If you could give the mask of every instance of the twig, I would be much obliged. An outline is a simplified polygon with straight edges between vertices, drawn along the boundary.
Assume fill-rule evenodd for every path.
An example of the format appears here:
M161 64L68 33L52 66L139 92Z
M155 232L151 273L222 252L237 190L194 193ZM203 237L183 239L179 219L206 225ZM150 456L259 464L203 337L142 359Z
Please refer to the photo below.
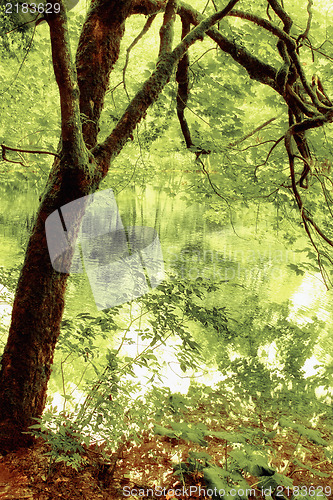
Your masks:
M35 33L37 24L34 27L33 33L25 54L17 72L14 78L10 84L0 95L4 95L11 87L13 83L14 83L22 68L23 64L24 64L29 53L31 48ZM34 21L29 21L28 23L24 23L22 26L29 23ZM18 27L10 31L14 31L20 27ZM35 21L37 19L36 17Z
M8 159L7 157L6 159L6 151L12 151L24 153L37 154L47 154L59 158L59 155L55 153L47 151L36 150L32 150L15 148L10 147L3 144L1 144L2 152L2 159L6 161L16 163L20 163Z
M273 145L270 149L268 153L264 162L263 163L256 166L254 171L254 175L256 178L256 172L259 167L266 165L271 154L275 148L284 138L284 136L281 136L280 138L275 141Z
M252 144L243 149L239 149L239 151L243 152L249 150L247 149L256 148L262 145L269 143L274 142L275 145L276 141L277 140L271 139L270 140L266 140L261 142L259 142L256 144Z
M232 220L232 215L231 208L230 204L227 199L220 194L215 187L213 183L207 170L206 169L204 164L200 157L200 153L198 154L197 155L197 160L201 165L203 171L207 176L210 185L215 194L223 200L227 205L229 210L230 218L230 223L232 228L234 232L237 237L242 238L238 233L237 233Z
M128 98L130 100L126 85L126 72L129 60L130 53L133 48L143 37L148 31L150 28L157 14L153 14L152 16L148 17L148 18L144 26L141 31L137 36L132 42L126 50L126 58L124 66L122 71L123 75L123 82L124 89ZM112 90L112 93L115 89L119 84Z
M265 122L261 125L255 128L254 130L250 132L240 139L234 142L229 144L230 147L233 147L238 144L242 142L256 133L277 119L277 117L273 117Z

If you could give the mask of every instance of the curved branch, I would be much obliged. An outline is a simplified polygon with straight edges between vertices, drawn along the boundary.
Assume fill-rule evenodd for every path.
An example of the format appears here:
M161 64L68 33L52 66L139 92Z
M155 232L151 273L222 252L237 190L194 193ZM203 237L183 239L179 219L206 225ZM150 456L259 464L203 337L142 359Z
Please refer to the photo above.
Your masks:
M270 32L284 42L285 42L288 49L295 50L297 46L296 43L290 35L277 26L272 23L272 22L265 19L252 13L248 13L240 10L233 9L228 15L232 17L236 17L252 22Z
M11 161L6 158L6 150L11 151L27 153L36 154L46 154L51 155L57 158L59 158L59 155L55 153L47 151L34 150L30 150L24 149L14 148L1 144L2 152L2 156L3 160L9 161Z
M178 118L185 141L187 148L191 147L193 144L189 127L187 121L185 117L185 111L189 95L189 61L190 63L188 52L186 52L182 59L179 61L176 76L176 82L178 83L177 102L177 114ZM182 40L190 31L190 21L186 18L182 18Z
M297 188L297 183L295 177L294 161L296 157L292 151L291 139L297 135L304 134L308 129L319 127L326 123L333 121L333 109L325 115L322 115L316 118L308 119L302 121L291 126L285 135L285 146L288 155L291 179L293 193L299 209L306 232L311 242L317 253L319 266L324 280L326 284L324 273L324 270L321 261L321 253L313 239L310 230L310 226L316 232L318 236L330 246L333 247L333 241L329 238L325 234L314 221L308 211L304 207L302 198ZM302 158L303 161L306 161L306 158Z
M291 27L293 23L292 19L290 17L279 2L276 0L268 0L269 4L276 14L282 21L284 25L284 31L289 34L290 32Z
M280 29L271 22L264 19L259 16L234 9L229 14L229 16L238 17L250 21L272 33L279 38L279 40L285 44L285 49L281 44L278 46L281 57L282 56L284 63L280 69L276 76L277 84L282 95L285 95L285 88L290 68L290 62L294 64L303 86L306 92L309 96L315 107L320 111L325 111L330 107L323 102L319 100L317 95L308 83L297 53L297 43L290 37L289 33L291 25L289 21L290 19L286 13L284 15L279 11L285 24L285 31ZM305 113L309 116L311 116L311 111L306 107L304 101L301 105ZM268 3L273 4L277 7L278 3L272 0ZM282 74L279 82L279 74Z
M123 69L123 84L127 97L129 98L126 85L126 72L129 60L129 58L130 52L133 48L143 37L148 31L150 28L157 14L151 14L153 15L149 16L146 22L141 31L135 38L133 41L126 50L126 58L125 63Z
M246 70L251 78L256 80L277 90L275 79L276 75L276 69L272 66L262 61L241 45L235 42L230 40L215 28L207 29L207 34L211 39L217 43L221 50L227 53L240 65ZM188 16L191 23L196 27L204 18L200 13L187 4L179 2L180 6L179 11L180 16ZM226 15L232 15L233 9Z
M308 0L307 10L308 14L307 26L304 32L298 36L297 40L297 44L299 47L299 44L302 40L307 39L308 39L308 37L311 25L312 17L313 14L312 11L313 0Z
M266 165L268 161L270 156L275 148L284 138L284 136L281 136L280 138L274 141L274 143L268 152L268 153L264 162L261 164L255 166L254 175L256 179L256 174L259 167Z

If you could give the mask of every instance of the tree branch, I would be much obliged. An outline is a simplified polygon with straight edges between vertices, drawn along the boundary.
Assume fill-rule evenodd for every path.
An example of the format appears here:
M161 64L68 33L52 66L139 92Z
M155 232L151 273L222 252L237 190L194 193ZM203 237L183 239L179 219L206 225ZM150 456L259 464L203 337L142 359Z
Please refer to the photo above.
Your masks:
M323 276L323 271L321 263L321 253L318 249L312 237L310 230L310 225L321 239L325 241L329 246L333 247L333 241L325 235L325 234L314 221L308 211L304 207L302 198L297 188L297 183L295 177L295 168L294 161L297 156L293 154L291 141L292 137L303 134L308 130L312 128L316 128L321 126L325 123L331 123L333 120L333 110L330 110L326 115L322 115L318 117L304 120L291 126L285 134L285 146L288 155L292 188L293 193L296 201L308 236L318 255L318 260L319 266ZM305 163L308 158L302 158Z
M79 88L77 83L76 74L72 61L70 46L70 42L67 25L67 20L66 9L62 0L51 0L52 4L58 2L61 6L60 14L46 14L45 18L49 25L52 51L52 57L55 76L58 85L60 96L61 118L61 124L62 146L64 150L72 151L72 149L80 148L81 138L81 124L79 118Z
M308 14L307 26L304 32L298 36L297 40L297 44L299 47L300 42L308 37L311 25L312 17L313 14L312 11L313 0L308 0L307 10Z
M231 41L215 28L212 28L207 31L207 35L218 44L221 49L232 57L237 63L245 68L251 78L256 80L277 90L275 82L276 74L274 67L261 61L245 48L234 41ZM165 2L154 0L134 0L130 14L140 14L149 15L163 11L165 7ZM197 26L204 19L203 15L189 5L179 0L178 3L178 13L181 18L187 18L192 25ZM283 31L271 24L272 29L276 29L279 36L284 37L288 36ZM288 38L294 46L295 42L290 38ZM233 15L234 9L227 15Z
M268 64L263 62L241 45L237 44L235 41L231 41L215 28L212 28L207 31L207 35L214 41L217 43L221 50L227 53L240 65L246 70L251 78L256 80L277 90L275 81L276 71L274 67ZM204 18L200 13L187 4L180 2L179 14L182 16L186 15L194 26L197 26ZM233 10L227 14L232 15Z
M31 150L15 148L10 147L3 144L1 144L2 152L2 156L3 160L10 161L12 161L6 158L6 151L12 151L25 153L38 154L46 154L51 155L55 157L59 158L59 155L55 153L46 151L35 150Z
M160 29L160 40L159 59L165 55L171 52L174 35L174 25L176 16L177 8L177 0L168 0L165 10L164 18L163 23Z
M285 42L288 48L295 51L297 46L295 41L291 38L289 34L271 22L263 18L252 13L249 13L235 9L234 9L228 14L232 17L237 17L252 22L270 32L278 38Z
M124 32L125 21L129 14L132 2L131 0L95 0L88 12L80 37L76 58L76 63L80 93L80 110L85 119L83 121L83 137L88 148L95 147L99 130L99 120L103 107L105 94L108 87L110 73L119 57L120 45Z
M269 124L277 119L277 117L273 117L265 122L261 125L257 127L253 130L238 140L234 142L228 145L232 147L242 142L253 135L257 132L269 125Z
M123 83L126 94L129 99L129 97L126 85L126 72L129 60L129 56L131 51L135 45L139 42L148 31L150 28L157 14L152 14L154 15L149 16L144 26L141 31L135 38L126 50L126 58L125 63L123 69Z
M289 34L290 32L291 27L293 23L291 18L290 17L279 2L277 1L279 0L268 0L268 2L271 7L279 18L281 19L284 24L284 31Z
M190 130L187 121L185 117L185 111L189 95L189 76L188 72L189 68L189 56L187 51L180 61L179 60L176 76L176 82L178 83L177 102L177 114L178 118L185 141L187 148L191 147L193 144L191 137ZM183 17L181 20L182 22L182 40L190 31L190 23L188 19Z
M166 5L165 0L133 0L130 11L130 15L137 14L142 14L148 16L159 13L164 11Z

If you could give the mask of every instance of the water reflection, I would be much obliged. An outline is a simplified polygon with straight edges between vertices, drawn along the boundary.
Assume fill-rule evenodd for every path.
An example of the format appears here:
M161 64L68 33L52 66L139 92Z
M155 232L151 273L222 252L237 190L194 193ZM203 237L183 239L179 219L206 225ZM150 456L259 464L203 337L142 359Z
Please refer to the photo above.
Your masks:
M210 305L225 306L237 318L247 314L254 314L245 303L244 292L258 297L258 307L275 303L281 304L289 300L289 321L300 326L319 320L324 321L328 326L332 324L331 309L332 299L330 294L326 292L319 275L297 275L287 266L298 263L299 255L286 248L268 231L266 237L257 240L252 238L253 228L240 226L236 230L241 237L237 236L230 227L211 226L204 218L205 204L189 205L183 200L168 197L161 192L148 187L139 197L135 190L126 190L116 199L124 226L146 226L154 228L158 232L164 258L166 272L179 278L192 281L199 277L211 282L224 281L228 284L212 297ZM10 267L23 257L24 249L38 201L36 195L15 192L15 196L10 193L2 196L0 202L1 214L0 223L1 243L0 266ZM164 383L173 391L186 392L192 377L210 385L224 378L213 369L204 373L192 373L184 375L172 350L162 347L159 353L164 362ZM97 312L87 278L83 276L70 280L67 296L66 314L72 316L83 311ZM327 351L328 332L323 326L323 333L319 336L313 355L304 363L305 377L317 373L315 364L330 362L331 358ZM260 346L259 357L269 367L278 367L277 347L274 341ZM137 367L134 372L142 380L143 387L149 375L149 370ZM124 346L122 355L133 356L138 344L129 344ZM8 315L0 320L4 326L8 323L10 308L7 303L2 303L2 311ZM239 353L228 352L229 359L236 359ZM137 334L133 329L132 340L137 342ZM94 244L91 248L91 258L94 259ZM61 382L58 378L56 385L61 389Z

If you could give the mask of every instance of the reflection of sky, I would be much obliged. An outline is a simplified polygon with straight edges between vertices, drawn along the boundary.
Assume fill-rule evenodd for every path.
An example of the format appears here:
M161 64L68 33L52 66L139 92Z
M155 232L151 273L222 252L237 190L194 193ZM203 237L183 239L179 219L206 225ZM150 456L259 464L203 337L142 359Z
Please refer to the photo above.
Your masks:
M303 326L313 321L311 317L315 314L319 320L326 321L330 320L331 316L329 312L329 296L323 282L320 274L318 273L312 275L309 274L305 275L300 285L295 293L291 296L290 301L291 305L288 319L300 326Z
M283 367L283 363L278 358L278 349L275 341L272 342L272 343L261 346L259 349L258 355L261 362L265 364L267 368L276 369L282 369Z
M291 296L288 320L301 327L314 322L314 314L319 320L330 323L331 319L330 311L330 296L322 282L319 274L315 275L308 274L304 276L299 286ZM180 339L169 340L167 347L162 345L154 352L161 361L163 367L160 372L163 381L162 386L169 387L171 391L186 394L192 380L205 384L212 387L224 378L219 372L207 367L201 372L188 371L183 374L174 351ZM283 365L279 359L279 355L276 343L272 343L261 346L258 353L260 359L268 368L272 367L282 369ZM128 336L130 342L124 344L121 350L121 356L136 357L148 345L140 340L137 344L137 334L134 327ZM324 362L323 348L317 347L310 358L305 361L303 368L305 378L315 375L320 369L315 367ZM152 374L149 368L145 367L133 366L134 372L140 382L142 388L140 392L144 394L150 387L149 380ZM3 325L8 325L10 320L11 307L1 296L1 292L6 294L7 290L3 286L0 290L0 320ZM53 404L58 405L58 411L62 410L63 399L59 393L55 393ZM79 401L82 397L82 392L72 388L74 401ZM237 353L228 352L231 361L238 357ZM324 396L318 392L318 396Z
M156 378L153 384L170 388L171 392L178 392L186 395L192 380L212 386L225 378L218 372L207 367L198 372L189 369L184 373L180 368L180 364L175 353L180 347L181 341L178 339L168 339L167 346L153 347L154 353L159 360L161 368L159 374L163 380L160 384ZM141 393L145 393L152 385L147 382L151 379L152 373L148 367L134 366L133 371L140 381L142 389ZM138 343L132 343L124 344L120 354L133 358L143 351L148 344L141 341ZM133 327L133 333L129 335L132 336L132 340L136 340L137 335Z
M315 321L314 316L321 321L331 323L330 304L330 296L322 280L320 273L314 274L306 274L296 292L290 297L290 312L288 319L301 327L306 325ZM318 345L315 349L315 353L311 358L307 359L303 367L305 374L305 378L315 375L319 372L319 368L314 368L318 365L323 362L318 359L324 357L320 354L324 354Z
M1 326L6 327L4 326L9 327L10 323L11 314L12 308L13 294L9 292L7 288L4 286L0 284L0 320Z

